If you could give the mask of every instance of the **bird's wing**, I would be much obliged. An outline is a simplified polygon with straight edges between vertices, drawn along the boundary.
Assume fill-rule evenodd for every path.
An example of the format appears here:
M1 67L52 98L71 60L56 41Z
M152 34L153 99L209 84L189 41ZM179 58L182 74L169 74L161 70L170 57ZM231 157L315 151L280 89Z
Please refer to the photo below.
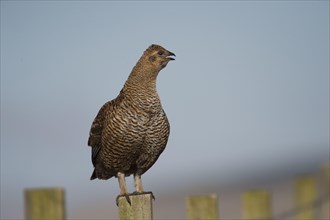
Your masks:
M101 139L104 126L105 117L107 112L111 110L114 100L113 100L104 104L99 111L92 124L88 141L88 145L92 147L92 161L93 165L95 165L95 161L99 151L100 151L102 145L101 144Z

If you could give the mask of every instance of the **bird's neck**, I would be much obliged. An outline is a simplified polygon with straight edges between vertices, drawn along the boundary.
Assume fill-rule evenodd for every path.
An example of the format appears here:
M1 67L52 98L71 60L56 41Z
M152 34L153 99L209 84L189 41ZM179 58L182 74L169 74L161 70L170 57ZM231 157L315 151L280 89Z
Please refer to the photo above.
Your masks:
M131 73L126 82L124 87L131 88L129 87L134 87L136 91L133 92L137 93L140 91L151 93L157 93L156 86L156 82L157 76L159 71L154 70L151 65L143 65L143 62L140 60L134 67Z
M151 67L147 65L142 65L139 61L133 69L124 86L123 91L124 96L125 100L129 100L129 102L148 112L157 111L161 109L161 105L159 97L157 92L156 85L156 79L159 71L157 72L151 69Z
M146 88L140 84L131 83L129 80L125 83L124 89L123 87L122 93L124 100L129 103L136 108L148 113L157 112L162 109L161 102L155 86L151 85L150 87Z

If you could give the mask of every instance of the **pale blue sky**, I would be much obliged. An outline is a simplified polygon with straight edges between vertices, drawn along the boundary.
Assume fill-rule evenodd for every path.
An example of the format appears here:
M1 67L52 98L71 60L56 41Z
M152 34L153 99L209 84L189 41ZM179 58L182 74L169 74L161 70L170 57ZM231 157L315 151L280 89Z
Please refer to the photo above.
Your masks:
M1 218L23 218L23 189L27 187L39 187L60 186L65 187L68 193L68 217L75 218L74 210L90 199L96 201L103 196L114 200L119 191L116 179L90 182L89 178L93 169L90 159L90 149L87 145L89 128L99 108L107 101L116 97L134 65L145 49L152 43L160 44L177 55L176 61L170 63L158 76L158 91L171 124L171 133L167 148L153 168L143 176L146 189L154 191L155 195L184 190L186 185L231 184L243 177L263 175L267 173L306 172L314 165L326 161L329 155L329 1L225 1L135 2L97 1L1 1ZM131 191L132 181L128 179Z

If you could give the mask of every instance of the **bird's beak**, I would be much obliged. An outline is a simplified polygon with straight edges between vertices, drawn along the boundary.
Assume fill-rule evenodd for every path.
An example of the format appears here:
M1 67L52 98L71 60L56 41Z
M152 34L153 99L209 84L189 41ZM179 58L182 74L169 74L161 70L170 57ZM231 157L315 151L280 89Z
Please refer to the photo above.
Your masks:
M173 57L177 56L173 53L169 51L168 50L169 53L167 57L165 57L169 60L176 60L172 57L170 56L175 56Z

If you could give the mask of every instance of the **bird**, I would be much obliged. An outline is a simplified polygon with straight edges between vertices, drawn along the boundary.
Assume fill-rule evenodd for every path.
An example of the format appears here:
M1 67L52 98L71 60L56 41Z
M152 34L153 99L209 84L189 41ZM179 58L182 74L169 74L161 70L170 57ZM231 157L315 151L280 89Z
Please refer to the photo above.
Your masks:
M118 178L120 192L116 199L117 206L120 197L125 197L128 203L131 204L129 196L150 193L154 199L153 192L144 191L141 176L152 167L166 147L170 132L170 124L166 114L162 106L156 87L156 80L160 71L165 68L170 61L174 60L175 54L156 44L152 44L145 50L140 58L133 68L117 97L112 100L105 103L98 112L91 126L87 145L91 147L91 158L94 169L92 174L89 180L98 179L106 180L113 177ZM132 193L128 193L125 178L131 175L134 175L134 181L135 191Z

